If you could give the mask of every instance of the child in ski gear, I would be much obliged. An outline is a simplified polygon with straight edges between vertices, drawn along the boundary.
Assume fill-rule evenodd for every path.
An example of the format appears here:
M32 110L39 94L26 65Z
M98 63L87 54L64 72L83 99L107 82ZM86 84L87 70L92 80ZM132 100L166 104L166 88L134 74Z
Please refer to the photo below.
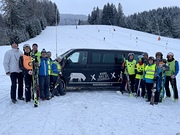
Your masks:
M19 62L19 68L23 71L25 83L25 96L26 102L30 102L31 100L31 92L32 76L32 62L30 54L31 50L30 46L29 44L25 44L23 47L24 54L20 57Z
M167 62L169 66L169 70L165 72L166 76L165 87L166 91L166 95L167 97L171 97L172 96L170 92L169 85L169 83L170 81L173 88L174 96L174 100L178 100L178 95L177 84L176 77L179 71L179 65L178 61L174 59L174 54L171 52L170 51L167 55Z
M148 100L146 101L150 102L152 91L152 90L154 86L153 85L156 74L156 64L154 64L154 57L150 56L152 57L149 57L148 61L149 63L145 68L145 78L144 76L145 80L145 85L147 90Z
M22 72L19 67L19 59L21 55L22 57L23 53L23 52L19 50L18 45L16 42L12 42L11 46L12 48L12 49L7 51L4 56L4 61L3 63L6 74L6 75L10 76L11 80L11 91L10 93L12 102L15 103L16 103L17 99L16 101L16 95L17 81L18 79L18 99L20 100L24 100L23 95L23 76Z
M145 68L143 61L143 56L141 55L139 56L138 57L138 62L135 67L135 74L136 72L135 80L136 78L135 85L135 90L137 94L137 96L140 96L140 90L139 90L141 86L142 90L141 96L144 97L145 95L145 86L143 78L144 76L143 77Z
M130 85L131 90L128 90L133 93L135 92L134 88L135 90L134 86L135 82L135 70L136 60L134 60L134 53L130 53L128 54L128 58L126 61L125 59L124 68L123 81L122 82L120 92L121 90L122 94L125 89L125 87L127 79L127 74L129 77L129 81L131 82L127 82L128 84L129 85ZM126 75L126 71L127 69L127 73Z
M51 53L50 51L47 51L47 59L48 57L51 62L52 62Z
M50 63L51 66L53 61L51 57L51 52L49 51L47 51L47 58L49 59ZM53 86L52 75L50 75L50 91L52 94Z
M49 59L47 57L46 51L44 48L41 52L40 62L39 65L40 63L39 72L39 77L40 93L40 98L43 100L47 99L48 101L50 98L49 93L50 79L51 67Z
M62 86L62 82L60 77L62 76L61 69L62 68L60 64L61 60L61 57L57 57L52 63L51 68L51 74L53 85L52 96L56 95L57 96L61 95L65 95L65 92ZM56 87L58 88L55 88Z

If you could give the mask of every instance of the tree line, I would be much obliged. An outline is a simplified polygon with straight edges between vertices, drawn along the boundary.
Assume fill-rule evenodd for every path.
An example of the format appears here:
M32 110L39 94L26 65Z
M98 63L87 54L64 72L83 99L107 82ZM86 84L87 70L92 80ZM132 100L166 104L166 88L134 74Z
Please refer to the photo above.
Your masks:
M94 8L92 12L88 16L88 20L89 24L95 25L96 24L109 25L113 25L131 29L150 33L155 34L161 36L163 36L175 38L180 38L180 8L178 7L168 7L160 8L142 12L140 13L135 13L132 15L126 16L124 15L122 6L119 2L117 9L116 6L112 3L106 3L108 4L104 5L103 9L99 9L98 7Z
M57 24L59 24L60 18L60 14L56 4L48 0L2 0L1 12L0 17L0 45L10 44L10 43L14 41L18 43L25 41L38 35L47 27L45 26L53 26Z

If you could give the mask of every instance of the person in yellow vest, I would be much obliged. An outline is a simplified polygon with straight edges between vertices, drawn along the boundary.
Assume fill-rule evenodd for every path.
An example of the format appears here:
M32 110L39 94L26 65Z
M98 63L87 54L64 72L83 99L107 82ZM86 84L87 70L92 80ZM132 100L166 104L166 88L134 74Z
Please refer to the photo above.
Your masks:
M145 67L143 60L143 56L141 55L139 56L138 57L138 63L136 65L135 70L136 74L135 79L136 79L135 84L135 90L137 94L136 96L140 96L140 90L139 90L141 86L142 90L141 96L144 98L145 94L145 86L143 78L144 76L143 77L144 73Z
M169 66L170 69L169 70L165 72L166 76L166 80L165 84L166 94L167 97L171 97L172 96L169 89L169 83L170 81L173 88L174 95L174 99L175 101L178 100L178 96L177 83L176 77L179 71L179 65L178 61L174 59L174 54L171 52L170 51L167 55L167 62Z
M57 96L61 95L65 95L65 92L62 86L62 82L60 78L62 75L61 68L62 68L60 64L60 63L62 59L60 56L58 57L52 62L51 69L51 78L53 83L52 98L55 94ZM57 83L58 85L58 86L56 89L55 86Z
M30 55L31 49L29 44L25 44L23 47L24 53L20 58L19 62L19 66L21 70L22 70L24 74L25 88L25 98L26 102L30 102L31 100L31 92L32 76L32 66L31 57Z
M148 59L149 64L145 67L145 73L144 71L145 75L144 78L145 82L146 90L147 88L147 93L148 97L147 102L150 102L152 91L152 90L154 86L154 84L153 86L156 76L156 64L154 64L154 57L150 56Z
M46 51L44 48L41 52L41 55L39 63L39 78L40 94L40 98L43 100L47 100L45 99L49 100L50 98L49 92L50 80L51 67L49 59L47 57Z
M125 69L127 68L128 73L130 81L131 82L127 82L130 83L132 93L136 92L135 91L134 89L136 88L134 88L135 82L135 70L136 60L134 60L134 53L130 53L128 54L128 58L129 59L125 60L124 66L124 70L123 79L120 90L122 94L125 90L125 86L127 81L126 71Z
M35 42L32 46L32 48L31 55L35 55L35 56L39 62L40 60L41 54L38 50L38 46Z

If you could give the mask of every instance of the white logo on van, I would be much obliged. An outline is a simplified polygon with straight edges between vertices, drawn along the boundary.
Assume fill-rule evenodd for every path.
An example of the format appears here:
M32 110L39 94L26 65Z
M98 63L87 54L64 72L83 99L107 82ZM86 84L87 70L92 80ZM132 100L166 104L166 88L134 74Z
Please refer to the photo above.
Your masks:
M96 80L101 81L110 80L109 76L107 72L101 72L99 75L98 79Z
M91 81L96 80L95 75L94 73L92 76L91 74Z
M111 73L112 77L111 75L111 79L116 78L115 73L116 72Z
M72 83L73 79L78 79L78 83L79 82L83 81L81 80L85 81L86 79L85 75L81 73L71 73L70 76L70 80Z

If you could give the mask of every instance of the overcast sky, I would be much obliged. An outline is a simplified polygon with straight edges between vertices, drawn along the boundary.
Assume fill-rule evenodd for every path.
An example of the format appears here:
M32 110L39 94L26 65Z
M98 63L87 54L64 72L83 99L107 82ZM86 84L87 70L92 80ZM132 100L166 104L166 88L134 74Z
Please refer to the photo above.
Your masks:
M156 9L159 7L164 7L164 6L168 7L172 6L176 6L180 7L180 0L51 0L51 1L56 3L58 7L61 14L67 13L74 14L83 14L87 15L91 13L93 9L93 8L98 6L101 9L103 9L103 6L109 2L110 3L112 3L116 5L117 8L119 2L121 4L123 8L123 11L125 15L129 15L134 13L137 12L141 12L147 10L147 11L151 9Z

